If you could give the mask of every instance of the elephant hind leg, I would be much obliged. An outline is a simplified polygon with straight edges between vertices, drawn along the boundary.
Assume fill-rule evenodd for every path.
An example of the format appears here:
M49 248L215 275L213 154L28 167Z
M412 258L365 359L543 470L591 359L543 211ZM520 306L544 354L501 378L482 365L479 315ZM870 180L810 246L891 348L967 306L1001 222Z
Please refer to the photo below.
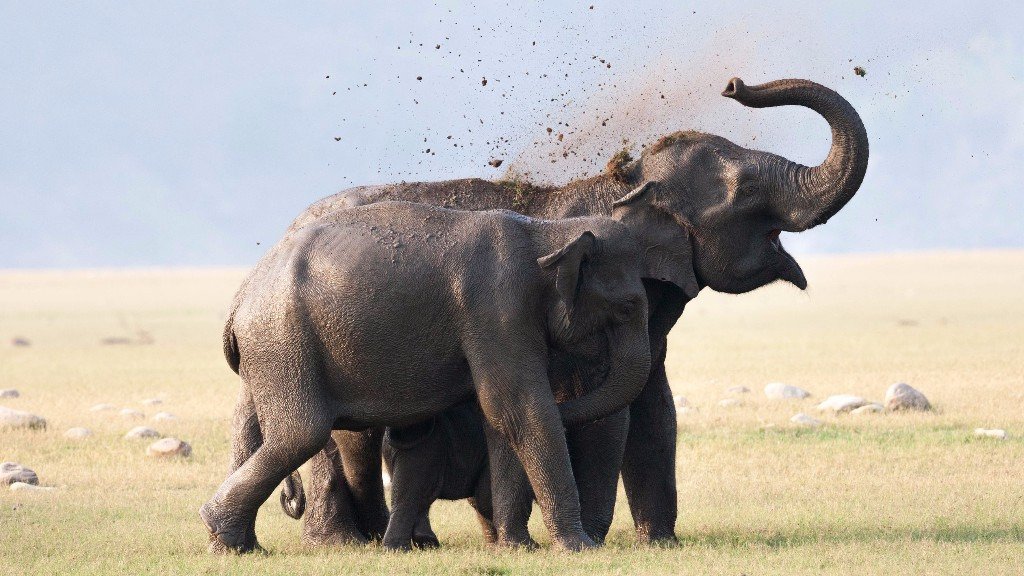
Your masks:
M243 553L260 549L253 529L258 508L287 476L321 449L329 437L333 418L326 411L321 399L310 396L308 392L317 388L296 383L283 389L284 395L274 395L276 404L260 411L256 426L264 441L222 484L212 498L201 507L199 513L211 535L211 552L231 551ZM254 402L253 407L264 407ZM260 385L259 389L272 388Z

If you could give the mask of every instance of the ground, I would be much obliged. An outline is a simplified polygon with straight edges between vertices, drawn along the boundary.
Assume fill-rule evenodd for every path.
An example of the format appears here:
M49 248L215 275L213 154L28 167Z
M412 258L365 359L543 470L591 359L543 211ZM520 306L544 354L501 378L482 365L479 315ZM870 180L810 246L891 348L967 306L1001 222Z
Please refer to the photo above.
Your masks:
M583 554L493 551L485 547L466 503L438 503L431 514L444 550L392 555L377 547L312 550L300 545L300 524L284 516L274 498L262 508L257 530L270 556L212 557L206 554L206 532L195 512L224 478L228 458L229 420L238 382L221 355L220 334L230 298L244 270L183 270L0 273L0 388L18 388L21 398L0 400L0 405L41 414L50 421L47 431L0 431L0 460L19 462L37 471L43 484L59 487L48 495L0 491L0 571L19 574L386 573L526 574L1021 574L1024 570L1024 302L1024 251L805 258L808 292L779 284L740 297L702 293L671 336L668 373L674 390L700 410L679 421L678 466L680 547L636 547L628 510L622 497L607 547ZM887 386L900 380L919 388L934 402L934 414L818 415L813 405L830 394L853 393L880 401ZM195 452L186 460L155 461L145 455L146 440L124 441L125 430L142 423L191 442ZM801 386L815 395L804 401L767 401L761 389L773 380ZM89 412L98 402L143 410L148 420L128 420L114 412ZM101 345L103 337L135 337L137 329L149 332L154 344ZM798 428L787 420L800 410L827 422L817 430ZM1008 441L974 438L975 427L1007 429ZM96 435L80 442L63 438L63 431L75 425L91 428ZM176 422L149 421L157 410L175 413ZM550 543L535 513L532 531L543 544ZM29 348L8 345L17 335L31 340ZM742 406L719 407L719 400L738 397ZM750 394L728 394L731 386L748 386ZM161 406L143 406L141 399L163 398Z

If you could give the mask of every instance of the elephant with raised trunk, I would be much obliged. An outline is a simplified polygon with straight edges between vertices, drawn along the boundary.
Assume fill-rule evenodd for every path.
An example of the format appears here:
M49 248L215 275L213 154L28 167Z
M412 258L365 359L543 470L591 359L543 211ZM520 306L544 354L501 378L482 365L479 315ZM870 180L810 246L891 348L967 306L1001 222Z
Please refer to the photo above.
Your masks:
M868 136L856 111L845 99L830 89L807 80L780 80L751 87L734 77L721 94L749 107L805 106L822 115L831 127L832 143L827 158L820 166L806 167L771 153L744 148L722 137L696 132L679 132L665 137L645 149L639 159L623 162L608 173L555 188L539 188L519 183L493 182L476 179L361 187L340 192L311 205L292 225L298 227L341 209L387 200L401 199L473 210L508 208L539 217L553 218L611 213L614 201L645 181L658 182L650 194L653 209L633 216L627 224L644 229L649 236L685 234L687 243L663 268L672 272L644 280L649 303L652 368L644 391L632 402L621 473L638 537L642 541L673 540L677 511L675 467L676 417L664 365L667 335L687 304L704 287L728 293L743 293L780 279L805 289L807 282L799 264L782 248L780 232L800 232L826 222L852 198L863 180L868 161ZM309 508L303 534L309 544L378 538L386 528L387 514L379 468L381 432L357 434L335 433L333 447L315 456ZM618 423L593 423L584 430L569 428L567 435L577 481L582 498L582 519L593 537L608 527L607 494L614 496L618 459L604 456L622 441ZM530 505L520 502L513 523L523 527Z
M255 530L256 511L279 483L326 444L332 430L358 430L378 426L407 427L430 419L451 407L475 398L498 439L488 442L489 462L505 462L510 448L529 480L555 544L571 550L594 546L581 524L579 500L562 425L577 426L623 410L643 388L650 368L647 299L641 276L662 273L662 248L613 218L595 216L551 221L531 219L508 211L467 212L405 202L383 202L333 213L289 234L263 257L238 291L224 333L225 356L242 380L233 436L233 471L199 513L209 531L213 550L247 552L258 548ZM557 405L547 373L552 351L609 358L608 377L591 392ZM623 219L647 208L643 200L630 199L615 215Z

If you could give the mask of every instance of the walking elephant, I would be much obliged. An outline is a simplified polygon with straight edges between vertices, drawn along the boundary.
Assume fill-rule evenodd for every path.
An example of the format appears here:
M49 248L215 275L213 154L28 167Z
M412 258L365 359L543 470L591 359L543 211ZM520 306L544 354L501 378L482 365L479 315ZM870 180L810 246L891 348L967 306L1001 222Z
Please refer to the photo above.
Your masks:
M606 216L540 221L507 211L465 212L405 202L383 202L333 213L289 234L263 257L238 291L224 333L224 350L230 366L243 378L234 421L232 473L200 511L214 550L246 552L258 548L255 532L256 510L286 476L324 447L332 429L357 430L378 426L411 427L475 397L487 422L501 441L488 442L489 462L512 462L525 473L555 544L572 550L595 545L584 531L563 425L575 426L619 412L633 400L646 383L650 365L647 299L641 276L662 273L664 251L677 246L656 246L638 230ZM590 392L557 405L547 374L552 350L608 359L608 377ZM624 220L649 208L646 195L632 195L615 214Z
M805 106L822 115L831 127L832 144L824 163L811 168L771 153L744 148L718 136L695 132L676 132L645 148L639 159L617 163L607 173L558 188L543 188L517 182L494 182L476 179L360 187L340 192L311 205L293 224L293 229L345 208L388 200L400 199L472 210L507 208L535 216L553 218L611 213L614 201L642 182L656 181L659 185L651 191L653 209L633 216L626 224L644 229L650 237L686 234L686 245L663 264L660 275L649 274L644 281L650 313L649 328L652 364L646 387L631 404L627 438L617 422L590 423L585 432L569 427L567 439L581 495L614 493L619 470L607 470L616 460L602 458L611 446L626 443L620 471L639 541L673 541L677 509L675 467L676 418L664 367L667 335L687 304L704 287L727 293L743 293L780 279L804 290L807 283L799 264L782 248L780 232L800 232L826 222L852 198L864 178L869 152L867 133L855 109L833 90L807 80L781 80L750 87L734 77L721 94L750 107ZM363 540L382 536L388 519L380 475L380 431L357 434L335 432L332 446L316 456L303 538L310 544ZM582 497L582 519L593 537L607 530L603 499ZM516 509L529 511L529 505L520 501ZM523 517L513 521L525 527Z

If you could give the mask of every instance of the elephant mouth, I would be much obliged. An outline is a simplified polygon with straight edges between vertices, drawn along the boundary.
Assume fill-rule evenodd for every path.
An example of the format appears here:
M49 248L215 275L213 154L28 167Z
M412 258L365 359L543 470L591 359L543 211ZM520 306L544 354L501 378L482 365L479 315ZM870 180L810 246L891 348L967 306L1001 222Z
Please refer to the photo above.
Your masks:
M786 251L782 245L780 237L781 229L773 229L768 234L769 241L778 255L782 257L783 261L780 267L780 278L791 283L800 289L805 290L807 286L807 280L801 268L793 256Z

